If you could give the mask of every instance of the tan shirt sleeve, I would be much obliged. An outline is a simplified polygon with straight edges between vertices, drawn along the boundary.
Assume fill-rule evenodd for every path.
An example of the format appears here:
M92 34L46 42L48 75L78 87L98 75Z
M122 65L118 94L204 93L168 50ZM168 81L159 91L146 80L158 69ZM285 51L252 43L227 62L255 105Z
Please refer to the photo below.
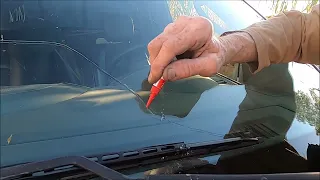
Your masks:
M258 63L249 63L253 71L257 72L271 64L278 63L287 63L293 61L301 63L320 64L319 55L320 52L319 47L319 35L320 31L319 26L319 5L316 5L311 12L307 14L296 11L291 11L280 14L265 21L259 22L252 25L242 31L249 33L255 41L258 55Z

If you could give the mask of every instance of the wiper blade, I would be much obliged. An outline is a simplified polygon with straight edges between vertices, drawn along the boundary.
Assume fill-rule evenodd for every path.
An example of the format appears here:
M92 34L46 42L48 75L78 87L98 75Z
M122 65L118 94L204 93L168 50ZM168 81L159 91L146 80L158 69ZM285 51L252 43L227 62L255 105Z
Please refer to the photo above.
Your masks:
M224 139L220 141L212 141L197 143L186 143L182 142L152 146L134 150L119 152L90 156L90 158L95 159L100 163L105 165L115 170L118 170L136 167L138 165L142 166L147 165L169 161L176 160L189 157L196 157L198 156L219 153L226 151L260 144L264 140L257 138L231 138L229 139Z
M148 147L135 150L113 153L103 154L94 156L90 156L90 158L76 156L64 157L46 161L25 164L1 169L1 180L5 180L33 174L37 172L54 170L57 168L72 165L81 169L86 170L96 175L106 179L115 179L119 180L126 179L127 177L111 169L118 170L138 166L159 163L161 162L202 155L221 152L234 149L250 146L263 142L257 138L233 138L231 139L225 139L220 141L196 143L187 144L182 142ZM105 157L119 157L117 158L112 158L105 160ZM97 159L96 162L92 161L93 158ZM75 170L75 168L71 168L68 170ZM112 168L112 169L105 167L107 166Z
M210 153L215 152L220 152L239 148L253 145L258 144L262 142L262 139L260 138L231 138L227 139L224 139L220 141L210 142L211 141L198 143L187 144L187 148L194 151L194 150L198 150L202 149Z

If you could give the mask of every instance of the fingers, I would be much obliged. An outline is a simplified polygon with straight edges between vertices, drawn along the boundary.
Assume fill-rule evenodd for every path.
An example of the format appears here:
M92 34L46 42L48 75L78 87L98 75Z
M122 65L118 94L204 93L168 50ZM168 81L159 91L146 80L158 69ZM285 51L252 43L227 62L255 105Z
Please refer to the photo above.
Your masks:
M165 28L164 31L155 38L148 44L149 58L150 63L152 63L155 59L157 55L158 55L161 48L161 47L166 40L172 36L179 33L185 28L186 24L187 21L191 19L188 17L182 16L180 17L179 17L177 21L173 23L168 24Z
M148 44L149 60L150 64L153 64L153 62L157 55L158 55L163 43L166 41L168 37L163 33L162 33L155 38Z
M160 50L155 58L151 63L151 72L149 76L148 81L151 83L153 83L160 79L166 66L171 63L174 58L178 55L183 53L189 49L194 45L194 40L188 33L186 28L185 30L174 36L170 36L165 40L161 46Z
M205 77L211 76L217 73L219 68L219 63L217 63L219 60L215 54L209 54L206 56L204 56L192 59L184 59L176 61L168 65L165 69L163 74L163 78L168 81L174 81L192 76L196 75L207 76Z
M182 31L185 26L181 25L182 24L178 22L178 24L176 21L175 23L171 23L167 25L163 32L166 34L176 34Z
M160 79L165 69L172 61L176 56L184 53L189 50L193 56L191 57L196 57L202 55L203 51L209 48L211 43L212 29L212 24L206 19L199 17L179 17L178 20L173 23L171 23L165 28L163 33L158 36L148 44L149 59L151 66L150 73L148 79L149 83L153 83Z

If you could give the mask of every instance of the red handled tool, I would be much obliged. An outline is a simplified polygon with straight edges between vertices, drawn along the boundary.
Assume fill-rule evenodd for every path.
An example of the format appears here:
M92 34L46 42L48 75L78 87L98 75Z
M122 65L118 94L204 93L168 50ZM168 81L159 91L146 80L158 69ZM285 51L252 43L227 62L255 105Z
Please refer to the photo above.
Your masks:
M148 107L150 106L152 102L159 93L163 87L165 83L165 81L162 77L160 80L153 84L153 85L150 91L150 95L146 105L146 108L150 108Z

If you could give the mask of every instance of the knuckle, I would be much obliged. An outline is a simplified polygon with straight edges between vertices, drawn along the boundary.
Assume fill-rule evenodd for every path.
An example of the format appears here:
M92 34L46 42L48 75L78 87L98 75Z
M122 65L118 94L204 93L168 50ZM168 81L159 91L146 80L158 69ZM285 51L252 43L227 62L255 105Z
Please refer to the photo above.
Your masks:
M172 46L177 48L179 47L182 47L185 42L186 39L181 36L176 36L175 39L174 43L176 43Z
M166 53L168 56L172 56L173 57L179 54L180 52L180 50L182 46L180 46L184 43L178 41L176 37L173 37L173 38L163 43L162 48L162 53Z
M162 46L162 49L163 47L167 54L167 51L171 51L175 49L173 49L174 47L173 43L174 45L174 41L170 40L172 41L168 40L170 41L165 41Z
M181 61L177 61L176 65L177 73L177 77L184 78L191 76L192 69L192 65L191 67L190 63L185 62Z
M198 25L193 27L197 30L200 29L201 29L205 27L209 27L210 26L211 28L211 22L207 19L203 17L197 17L197 19L195 19L195 24L196 24Z
M165 27L164 32L168 32L172 31L175 27L174 23L171 23L169 24Z
M162 43L166 38L167 37L163 34L159 34L159 35L149 42L147 46L149 52L151 51L155 51L159 48L160 48Z
M149 42L147 46L149 52L152 51L155 46L155 40L153 40Z
M196 17L197 22L203 24L207 24L211 22L206 18L204 17Z
M195 70L193 67L192 63L188 63L185 67L184 72L184 76L187 77L194 75L193 74L193 70Z

